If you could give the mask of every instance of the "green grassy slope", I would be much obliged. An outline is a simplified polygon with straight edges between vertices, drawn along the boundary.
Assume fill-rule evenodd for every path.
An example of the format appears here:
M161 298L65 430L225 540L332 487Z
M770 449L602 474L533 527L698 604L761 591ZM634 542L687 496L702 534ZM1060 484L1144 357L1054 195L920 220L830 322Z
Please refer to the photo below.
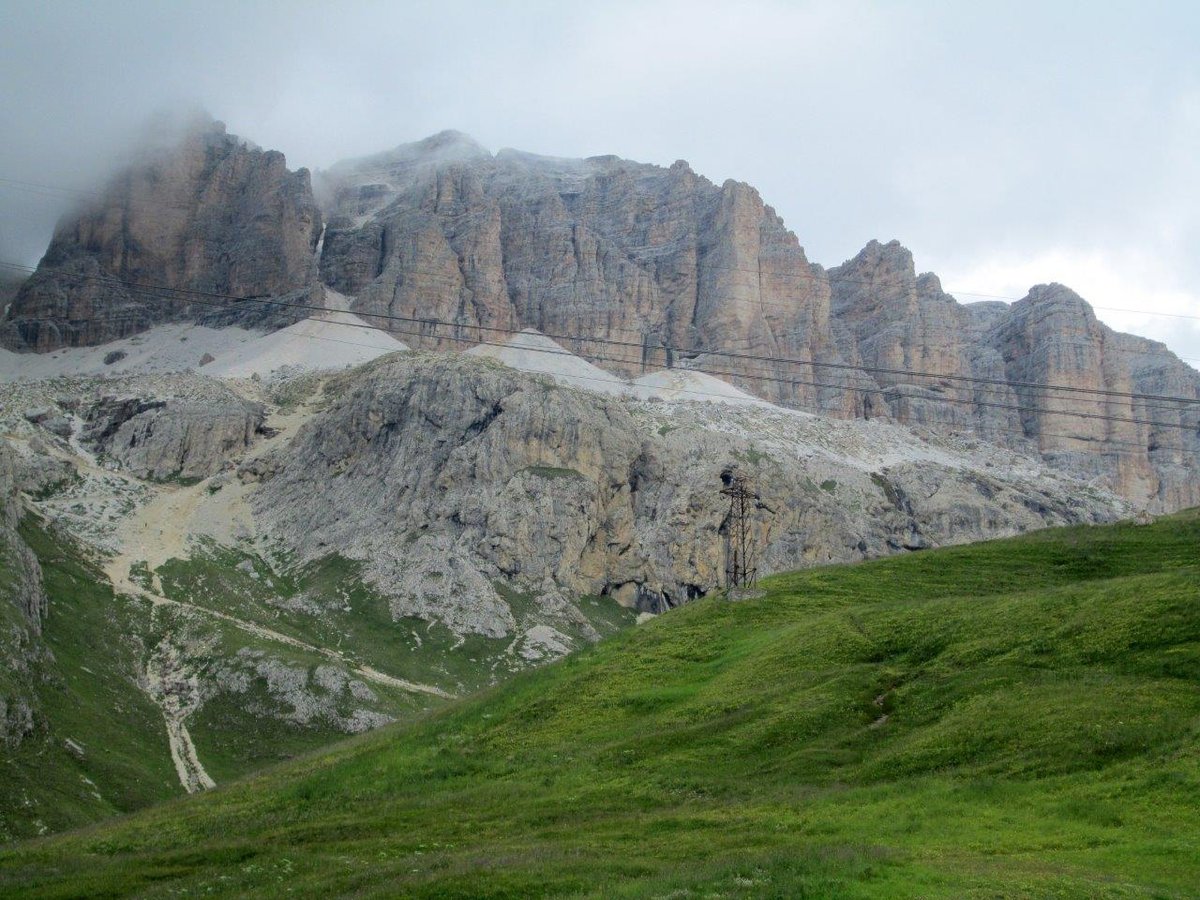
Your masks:
M171 760L160 711L137 686L143 645L134 623L147 615L144 602L114 595L103 575L83 559L76 548L51 534L30 517L21 527L21 537L39 558L49 605L42 636L50 655L39 660L28 678L38 705L37 728L18 747L0 747L0 839L64 829L131 810L178 795L182 791Z
M735 897L1193 896L1200 885L1200 516L1193 512L1150 525L1068 530L772 578L762 600L699 602L415 723L376 732L236 784L84 831L0 851L0 893L17 896L207 895Z
M319 713L297 722L296 710L268 689L269 679L252 671L256 660L269 661L283 677L308 678L331 661L319 654L250 635L229 623L172 607L155 608L146 600L113 592L105 576L76 544L29 515L19 533L38 559L49 601L42 637L33 640L41 651L18 672L0 665L0 697L28 696L35 705L35 728L19 745L0 743L0 842L78 827L184 794L172 760L162 711L145 691L147 660L170 634L184 664L204 682L205 703L186 720L199 758L209 774L220 783L344 739L347 734ZM413 718L430 707L432 699L383 684L370 686L371 700L365 704L342 692L329 710L348 717L360 706L381 709L396 718ZM5 559L0 560L0 634L16 633L22 616L4 594L8 589ZM241 694L217 688L214 672L221 669L247 674ZM305 699L322 700L327 694L310 685Z
M529 667L529 663L511 654L512 637L490 638L478 635L458 636L439 623L413 618L393 619L388 599L371 588L361 576L362 564L334 555L315 563L277 573L262 558L240 550L207 543L186 560L172 559L157 570L164 594L169 598L238 617L318 646L334 648L356 663L372 665L394 676L433 685L459 696L470 693ZM581 597L578 607L598 634L605 635L633 624L637 615L609 600ZM497 582L497 586L522 628L547 620L547 615L526 608L533 601ZM588 643L582 632L569 621L555 620L554 626L581 645Z

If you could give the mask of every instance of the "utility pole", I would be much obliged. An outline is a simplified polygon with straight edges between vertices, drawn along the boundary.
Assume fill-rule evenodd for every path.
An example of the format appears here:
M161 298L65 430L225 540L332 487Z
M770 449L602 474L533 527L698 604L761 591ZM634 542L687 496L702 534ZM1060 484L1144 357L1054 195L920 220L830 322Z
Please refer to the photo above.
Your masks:
M747 477L738 473L728 472L722 476L725 484L720 493L730 498L726 535L728 547L726 569L727 586L731 589L749 588L753 586L757 572L756 562L753 558L753 538L750 532L751 523L750 519L751 511L761 506L761 502Z

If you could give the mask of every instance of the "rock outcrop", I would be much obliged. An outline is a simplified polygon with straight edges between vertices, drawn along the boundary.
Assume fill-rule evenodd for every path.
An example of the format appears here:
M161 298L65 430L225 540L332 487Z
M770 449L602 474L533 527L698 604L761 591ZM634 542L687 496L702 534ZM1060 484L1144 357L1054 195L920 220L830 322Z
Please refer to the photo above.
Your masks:
M844 353L878 386L890 414L900 422L974 431L989 440L1013 447L1032 446L1054 465L1105 485L1138 504L1169 511L1200 502L1200 374L1173 355L1163 344L1115 332L1098 321L1091 307L1069 288L1056 284L1035 286L1024 299L1012 304L992 303L961 305L943 292L935 275L916 275L911 254L896 242L884 245L872 241L856 258L830 272L836 327ZM1160 397L1179 397L1193 402L1167 401Z
M263 404L244 401L231 393L224 401L207 400L123 398L105 397L87 410L81 441L103 457L139 478L162 481L170 479L197 480L216 474L231 460L245 451L261 432L265 416Z
M383 361L346 378L340 397L253 477L265 479L252 501L265 530L306 560L337 553L365 562L368 579L393 598L393 613L442 621L457 632L502 637L514 629L507 594L516 592L550 608L582 595L611 595L624 604L655 612L702 595L724 582L730 503L720 490L733 471L752 477L762 500L753 522L763 572L991 537L1052 524L1113 519L1126 508L1111 495L1045 474L1028 459L998 452L986 465L959 445L923 443L901 428L884 423L838 422L770 408L624 400L559 386L476 357L421 356Z
M5 442L0 441L0 553L3 559L5 588L11 602L19 611L35 633L39 633L46 614L46 598L41 586L41 573L36 559L17 532L22 512L18 481L18 467L15 455Z
M260 303L227 304L185 292L196 291L241 297L269 297L308 302L321 295L315 291L314 253L322 226L307 170L289 171L282 153L258 150L226 132L223 124L202 117L191 123L182 136L145 151L139 160L115 178L96 199L62 220L36 273L23 284L0 326L0 342L12 348L47 352L62 346L93 345L128 336L161 322L183 320L230 324L278 326L292 323L304 313Z

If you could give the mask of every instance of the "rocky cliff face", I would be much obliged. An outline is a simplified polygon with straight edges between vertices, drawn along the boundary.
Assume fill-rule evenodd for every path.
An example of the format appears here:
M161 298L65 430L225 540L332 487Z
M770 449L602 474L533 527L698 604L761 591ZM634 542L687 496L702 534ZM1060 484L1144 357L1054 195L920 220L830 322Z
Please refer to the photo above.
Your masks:
M0 627L0 745L12 747L20 743L34 728L38 704L31 680L36 677L36 669L48 653L40 639L47 603L42 586L41 571L36 559L17 531L22 509L18 486L17 460L6 442L0 441Z
M961 305L944 293L934 275L916 276L911 254L896 242L884 246L872 241L856 258L830 272L838 334L845 352L878 385L891 415L901 422L970 430L1006 446L1032 446L1056 465L1104 483L1135 502L1159 510L1200 504L1200 404L1158 400L1154 396L1200 399L1200 374L1180 361L1162 344L1118 333L1099 322L1089 304L1060 284L1035 286L1020 302ZM919 377L901 371L929 373Z
M731 180L718 187L680 161L668 169L607 157L563 161L504 149L494 157L464 136L446 132L410 147L336 167L322 180L330 217L321 265L322 277L340 292L356 296L354 311L398 316L415 321L378 320L382 326L402 332L407 343L433 349L462 349L480 340L506 339L502 331L532 326L611 369L628 374L686 362L674 348L692 348L688 357L729 369L767 399L848 414L862 411L862 397L841 387L848 377L838 369L818 377L809 364L734 366L721 357L705 358L706 351L727 350L842 362L831 330L828 282L809 263L795 237L752 187Z
M140 478L161 481L171 479L196 480L216 474L234 457L244 452L261 432L265 415L262 404L245 401L231 394L222 400L168 400L106 397L87 410L81 441L103 457Z
M1069 391L1043 392L1028 384L1049 383L1093 390L1200 398L1200 376L1162 347L1115 333L1098 322L1088 305L1061 285L1040 286L1020 303L963 305L944 292L936 276L916 274L911 254L899 244L871 242L857 257L828 272L808 261L797 239L751 187L731 180L718 187L679 162L668 169L607 157L564 161L507 150L493 156L463 135L449 132L388 153L339 165L324 176L321 187L330 218L320 270L326 282L354 298L355 311L402 317L372 320L420 347L461 349L476 341L503 340L508 331L529 326L558 337L567 347L608 368L628 375L664 366L702 366L773 402L836 416L878 417L951 431L965 429L1006 446L1037 449L1057 464L1094 478L1153 510L1200 504L1200 407ZM1116 423L1079 414L1140 420Z
M313 200L308 172L290 172L281 153L252 148L210 119L194 121L181 137L144 152L141 158L112 181L101 195L61 222L37 271L22 287L6 313L0 336L7 347L45 351L59 347L97 344L134 334L156 323L177 320L270 325L288 324L300 317L296 312L260 304L245 304L228 309L214 308L212 300L173 292L193 290L245 297L283 297L308 300L314 287L313 255L321 229L321 215ZM154 285L156 290L138 290L120 282Z
M697 403L668 404L623 400L559 386L476 357L419 356L381 362L344 382L341 397L250 477L266 479L252 501L265 529L304 558L316 560L334 552L364 561L370 581L393 598L393 613L442 621L456 631L501 637L514 630L509 591L569 617L571 597L608 594L625 604L654 612L706 593L724 582L730 503L720 490L734 471L753 478L761 499L752 522L762 572L984 538L1057 523L1105 520L1124 509L1113 497L1042 473L1026 459L1000 453L985 466L961 445L923 443L892 424L831 421L766 407L735 407Z

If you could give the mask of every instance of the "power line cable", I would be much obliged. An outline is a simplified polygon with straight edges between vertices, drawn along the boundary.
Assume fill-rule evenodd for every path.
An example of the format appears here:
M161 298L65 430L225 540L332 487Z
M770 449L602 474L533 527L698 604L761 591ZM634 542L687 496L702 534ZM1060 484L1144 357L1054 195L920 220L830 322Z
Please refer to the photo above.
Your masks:
M462 275L452 275L448 273L422 272L409 269L404 271L408 274L422 275L429 277L444 278L454 280L456 284L463 280ZM58 189L51 186L33 182L18 182L12 179L0 178L0 182L8 182L32 187L47 188L53 190L61 190L74 193L73 189L64 188ZM560 230L566 228L574 229L579 227L579 223L561 223L546 229L547 231L552 230ZM790 311L794 311L794 307L784 307L779 304L767 304L760 301L759 305L772 306ZM851 281L857 281L864 284L869 284L873 286L874 282L863 279L845 279ZM1200 316L1196 317L1191 317L1178 314L1161 314L1182 318L1195 318L1200 319ZM92 196L99 197L103 195L98 192L84 192L80 191L79 193L86 193ZM923 377L938 377L931 374L925 373L911 373ZM628 333L637 333L633 329L627 328L616 329ZM710 266L707 268L723 268L733 270L738 270L733 267L722 267ZM9 264L9 268L28 268L26 267L19 267L14 264ZM604 312L595 313L598 319L604 316ZM741 269L740 271L754 272L759 270ZM797 273L784 273L782 274L801 275L806 273ZM862 370L867 372L867 367L854 367ZM191 209L194 208L190 206L184 207L179 205L179 208ZM614 326L610 324L606 326L611 330ZM1138 312L1131 310L1121 310L1129 312ZM959 378L964 376L949 376L955 378ZM771 275L771 273L760 273L761 274ZM157 206L170 204L155 204ZM589 227L585 225L582 227Z
M180 301L183 294L182 302L194 302L195 296L216 297L224 301L257 302L273 305L321 311L323 307L259 298L238 297L230 295L153 285L143 285L109 276L89 276L67 273L62 273L65 277L119 284L127 288L137 288L154 292L149 295L157 298L159 292L174 294L173 299ZM546 334L551 337L561 340L581 341L585 340L642 349L643 344L577 335ZM741 358L805 364L808 361L766 357L748 353L734 354L722 351L702 351L715 355L735 356ZM374 313L368 313L376 318L418 323L426 327L434 324L432 320L423 318ZM510 329L491 329L487 326L475 326L462 323L439 323L443 326L497 331L508 334L515 333ZM827 385L827 387L843 390L869 390L868 386L840 385ZM1169 401L1193 402L1186 398L1160 397ZM914 373L939 378L945 377L937 373ZM1090 393L1099 394L1117 393L1101 391L1097 389L1088 389ZM1047 389L1059 389L1059 386L1030 385ZM747 372L725 373L725 374L746 376ZM858 372L860 367L840 366ZM447 339L445 335L439 335L439 339ZM1157 395L1143 395L1147 397L1154 397ZM1082 389L1068 388L1073 391ZM775 379L785 381L790 379Z
M993 403L965 398L939 397L920 398L936 402L953 402L986 407L1045 415L1055 415L1190 431L1200 428L1181 423L1172 423L1066 410ZM216 304L194 297L184 301L222 309L232 309L232 302L248 302L328 313L327 308L256 297L238 297L210 292L155 287L121 282L146 296L159 298L160 292L164 291L217 299L222 302ZM679 371L695 371L707 374L746 378L792 385L802 385L848 391L862 390L851 386L812 382L794 378L753 374L742 371L732 372L700 368ZM405 321L425 328L450 327L515 335L520 334L520 330L431 321L409 317L369 313L356 313L369 318ZM384 333L399 333L427 339L431 337L463 343L495 343L479 338L465 338L452 335L431 335L426 331L405 331L393 328ZM623 344L606 339L546 334L546 338L610 344ZM573 354L563 349L562 354L626 364L626 360L594 353ZM1161 398L1200 403L1200 399L1176 398ZM364 321L359 327L381 330ZM73 277L91 279L99 277L78 275Z
M1119 446L1123 446L1144 451L1148 449L1144 444L1066 433L1039 431L1038 437L1057 437L1079 441L1101 441L1106 449ZM426 333L415 331L384 331L362 321L356 322L341 322L337 324L390 334L396 333L418 337L428 337ZM570 375L574 379L613 384L631 390L636 387L628 381L612 378L599 378L594 376ZM693 388L670 388L673 392L705 397L710 397L725 401L729 399L727 395ZM442 339L474 345L481 344L503 348L511 347L509 343L450 336L446 336ZM307 334L298 334L299 337L379 350L378 345L366 344ZM843 388L839 385L823 385L819 383L767 376L756 376L764 379L824 387ZM556 350L540 349L535 352L551 355L562 355L574 358L582 358L583 354L575 354L563 349ZM552 374L536 368L528 369L509 364L511 368L528 373L542 375ZM842 409L821 408L818 401L817 408L820 413L845 413ZM198 304L224 309L229 308L228 304L213 304L195 300ZM787 409L759 400L763 406L787 413ZM596 355L592 358L617 362L623 361L616 358ZM987 440L984 436L972 433L968 439ZM299 321L318 321L315 317L309 316ZM715 374L704 370L677 370L682 371L700 371L706 374ZM269 302L256 298L246 298L256 302ZM1033 440L1029 435L1021 435L1023 440ZM1178 450L1183 448L1166 447L1159 449ZM737 376L745 373L723 373ZM340 311L321 310L326 313ZM951 425L958 423L944 423Z
M588 341L636 350L641 354L647 351L673 353L682 357L706 355L753 361L850 371L854 373L866 372L935 379L942 382L950 381L1047 391L1060 391L1076 395L1112 397L1127 399L1200 404L1200 397L1192 398L1154 394L1117 391L1033 382L1015 381L903 369L816 361L712 348L682 347L666 345L648 347L642 343L590 336L542 332L553 340ZM172 299L187 302L197 302L189 298L201 297L214 298L233 303L251 302L301 310L324 311L326 307L258 297L241 297L234 295L149 284L141 284L109 276L96 276L71 273L58 273L63 277L114 284L151 292L151 296L170 294ZM441 327L473 330L493 333L514 334L520 330L492 326L447 322L421 317L369 312L362 313L377 319L414 323L427 328ZM0 263L5 267L29 270L27 266L11 263ZM840 385L841 390L864 390L852 386Z
M1081 441L1099 440L1103 442L1105 449L1121 446L1146 451L1145 444L1105 438L1099 439L1075 434L1039 431L1038 437L1057 437ZM637 385L627 380L611 377L606 378L579 374L570 374L569 379L614 385L635 393ZM673 393L712 398L729 403L729 395L695 388L669 387ZM368 344L302 333L293 335L305 339L330 342L376 350L381 349L375 344ZM361 328L386 334L396 333L420 337L425 336L420 332L410 331L386 332L366 323L327 320L339 325ZM470 344L474 346L483 345L501 348L511 348L511 343L457 337L446 337L451 341ZM536 368L526 368L510 362L504 362L509 368L529 374L554 377L554 373ZM793 411L753 397L754 406L786 415ZM583 358L581 354L575 354L563 349L555 350L539 348L531 352L548 355L560 355L572 358ZM970 440L987 440L982 436L972 433L965 437L960 434L950 436ZM900 428L899 423L876 419L858 421L874 421ZM818 415L842 410L821 409L818 404ZM323 321L315 317L307 317L299 321ZM1023 440L1032 441L1032 436L1020 435ZM600 359L618 360L607 357L594 357ZM697 370L676 370L681 371L701 371ZM335 313L344 311L326 311Z

